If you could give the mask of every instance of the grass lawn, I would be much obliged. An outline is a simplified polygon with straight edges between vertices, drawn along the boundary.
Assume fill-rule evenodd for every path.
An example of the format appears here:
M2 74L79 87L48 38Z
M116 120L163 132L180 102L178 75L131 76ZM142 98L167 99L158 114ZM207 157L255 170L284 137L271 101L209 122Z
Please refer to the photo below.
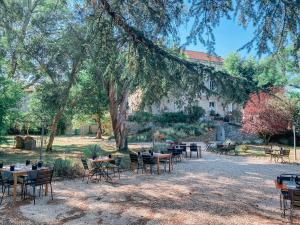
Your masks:
M270 156L265 154L264 149L264 147L269 147L271 146L263 145L247 145L248 149L246 151L242 151L241 149L241 145L237 147L238 149L239 155L242 156L261 157L270 157ZM294 152L293 146L279 145L274 144L275 148L279 148L278 149L281 147L284 149L290 149L290 161L293 162L294 162L300 163L300 147L298 147L296 148L297 160L295 161L294 158L295 153Z
M43 150L43 158L45 162L52 162L57 158L77 160L83 155L88 156L90 153L89 148L93 145L99 145L103 151L102 150L101 155L110 155L108 154L125 156L125 162L126 160L127 154L123 155L123 154L116 151L114 141L104 140L99 140L92 137L86 136L83 137L79 136L60 136L55 138L52 152L45 152L45 144ZM7 136L8 143L6 144L0 145L0 161L2 161L6 164L23 163L28 159L31 160L39 160L40 154L40 141L39 137L35 137L37 141L37 146L36 150L22 150L13 148L15 145L14 136ZM147 148L148 147L141 144L130 144L129 146L130 150L135 150L143 148Z

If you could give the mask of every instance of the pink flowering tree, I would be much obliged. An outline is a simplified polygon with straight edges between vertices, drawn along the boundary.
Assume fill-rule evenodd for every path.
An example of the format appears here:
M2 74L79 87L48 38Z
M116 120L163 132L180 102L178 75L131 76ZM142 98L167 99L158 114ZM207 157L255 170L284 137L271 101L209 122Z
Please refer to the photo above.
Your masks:
M251 94L250 98L246 104L244 109L243 118L243 124L242 131L248 133L255 134L260 136L264 139L265 143L268 143L270 139L273 135L287 132L288 130L291 119L291 116L288 110L284 107L280 107L280 104L276 104L276 98L271 96L267 93L262 92L258 94Z

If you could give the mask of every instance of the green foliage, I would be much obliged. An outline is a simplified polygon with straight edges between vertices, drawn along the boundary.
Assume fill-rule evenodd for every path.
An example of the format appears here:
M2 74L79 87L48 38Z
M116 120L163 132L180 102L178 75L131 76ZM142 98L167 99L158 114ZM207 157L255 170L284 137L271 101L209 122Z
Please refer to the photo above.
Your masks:
M255 77L257 76L258 70L258 63L254 58L250 57L248 59L244 59L237 53L233 53L231 54L225 58L223 67L225 71L226 71L233 76L241 79L241 83L244 88L239 92L238 96L235 97L236 101L240 103L244 103L249 97L249 94L253 93L257 88L257 81L255 81Z
M12 122L14 122L15 118L19 115L19 111L20 111L17 107L23 95L23 92L20 84L10 79L6 79L5 77L0 76L0 143L4 140L2 136L6 133L6 131Z
M247 145L240 145L239 147L239 151L243 153L244 153L248 152L246 151L250 149L249 148Z
M133 114L128 116L128 121L135 122L153 122L154 120L154 116L150 113L142 111L138 111Z
M275 57L268 57L260 62L258 71L255 78L257 80L259 88L260 87L271 87L269 86L281 87L285 86L287 83L287 77L284 71L282 70L284 69L278 62Z
M88 150L90 150L85 155L90 158L95 158L100 156L101 154L101 148L97 145L92 145L94 146L90 146Z
M166 124L175 123L187 123L189 120L189 116L183 112L166 112L161 114L157 116L156 117L156 121L162 124L162 125Z
M202 134L202 130L200 125L199 124L197 125L178 124L174 125L174 127L175 131L182 132L189 136L198 136Z
M53 163L54 169L54 176L57 177L68 178L72 179L77 177L81 175L82 171L81 173L82 170L78 163L77 163L72 160L67 159L63 159L59 158L60 159L56 159Z
M192 106L194 105L190 106L189 106L185 108L185 110L187 113L189 117L189 122L192 123L196 122L202 117L205 115L205 111L202 107L198 106Z

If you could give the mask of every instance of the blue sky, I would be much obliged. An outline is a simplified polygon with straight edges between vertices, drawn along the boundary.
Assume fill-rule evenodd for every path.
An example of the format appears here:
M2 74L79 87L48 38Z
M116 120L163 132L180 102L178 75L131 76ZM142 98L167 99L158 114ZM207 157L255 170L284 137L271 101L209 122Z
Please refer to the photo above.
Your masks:
M224 57L231 53L236 51L253 38L253 28L251 27L245 29L241 26L239 26L235 20L230 20L222 19L219 26L215 28L214 32L216 41L215 49L215 53L220 56ZM207 50L201 43L197 43L197 45L191 44L186 47L187 50L192 50L206 52ZM185 41L185 37L189 34L189 27L185 28L183 26L180 30L181 37L183 42ZM256 56L255 49L248 53L246 49L239 52L242 56L247 57L250 55Z

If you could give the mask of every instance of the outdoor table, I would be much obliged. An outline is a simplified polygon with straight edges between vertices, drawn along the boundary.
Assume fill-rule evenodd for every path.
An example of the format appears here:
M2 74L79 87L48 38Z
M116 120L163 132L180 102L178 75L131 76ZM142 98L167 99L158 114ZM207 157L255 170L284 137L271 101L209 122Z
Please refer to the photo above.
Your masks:
M4 167L0 169L0 172L7 172L12 173L14 182L13 185L13 201L14 205L16 203L17 187L17 178L21 176L26 176L29 171L32 171L32 165L25 166L25 164L17 164L15 165L15 169L14 171L10 171L10 167L8 166L4 166ZM48 192L48 184L46 184L45 189L45 196L47 196ZM40 167L42 168L37 168L37 170L46 169L48 168L46 167Z
M292 191L296 189L299 189L299 187L297 188L295 181L282 181L282 183L281 184L277 182L277 180L274 181L275 185L275 188L279 190L280 190L280 206L281 210L283 207L283 216L285 216L285 209L286 211L284 200L291 200L292 198Z
M172 159L172 154L165 154L157 153L153 153L153 157L156 159L157 165L157 171L159 176L160 172L160 159L168 159L169 163L169 173L171 172L171 168L172 162L171 157Z
M194 145L195 146L196 148L197 147L197 151L199 151L199 157L202 158L201 150L201 146L196 145L196 146ZM181 147L186 146L184 147L191 148L189 147L193 146L193 145L178 145Z
M97 164L99 166L100 170L100 172L101 174L102 175L108 179L112 180L110 176L109 177L108 172L106 175L104 171L103 173L103 163L110 163L116 161L112 158L106 157L99 157L101 158L97 158L90 161L93 161L91 162ZM100 175L100 180L101 178L101 177Z

